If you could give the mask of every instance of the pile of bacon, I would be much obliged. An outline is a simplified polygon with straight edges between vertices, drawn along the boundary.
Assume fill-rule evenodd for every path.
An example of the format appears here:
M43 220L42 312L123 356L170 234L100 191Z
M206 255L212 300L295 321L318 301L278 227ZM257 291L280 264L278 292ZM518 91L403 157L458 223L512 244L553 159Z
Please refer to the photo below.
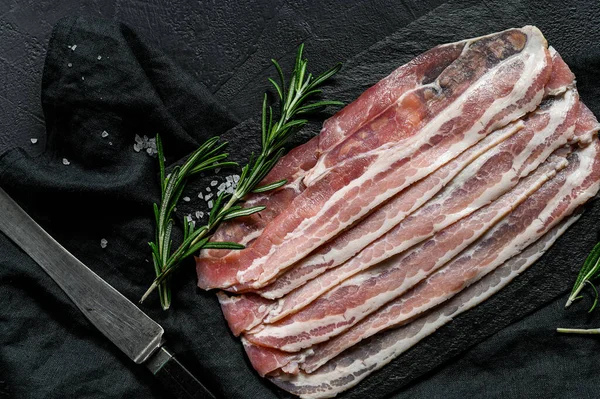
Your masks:
M320 135L292 151L277 164L264 183L287 179L287 185L273 193L251 195L246 205L266 204L266 211L222 225L213 239L246 243L243 251L210 250L196 260L200 288L225 290L218 294L222 309L233 333L240 336L253 367L280 387L305 398L332 397L354 385L460 314L494 294L539 258L577 217L581 206L598 192L600 181L600 142L594 137L600 126L591 111L580 101L572 72L536 27L528 26L482 37L439 46L413 59L363 93L357 100L326 121Z

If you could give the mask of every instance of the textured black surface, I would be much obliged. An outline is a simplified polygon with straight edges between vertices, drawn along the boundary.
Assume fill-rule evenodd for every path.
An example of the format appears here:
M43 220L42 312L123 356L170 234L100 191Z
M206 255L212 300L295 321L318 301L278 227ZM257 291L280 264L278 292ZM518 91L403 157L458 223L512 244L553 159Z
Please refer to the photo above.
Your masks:
M600 31L594 22L600 14L597 2L566 5L561 1L411 2L379 1L349 5L340 0L316 4L305 2L226 2L94 1L81 6L76 1L27 3L19 0L0 5L0 112L0 153L11 147L23 147L30 153L42 152L45 135L39 93L43 60L52 24L65 15L92 15L126 22L150 45L167 54L236 115L227 117L231 122L254 116L268 71L268 58L277 57L289 66L296 45L304 39L311 64L316 71L338 60L349 59L329 92L347 101L416 54L437 44L526 24L538 25L576 73L582 98L596 114L600 115ZM553 299L568 289L579 265L597 238L600 206L596 203L539 263L494 298L458 319L349 393L348 397L386 397L403 388L400 397L562 397L574 392L580 397L597 397L596 357L599 345L595 339L555 335L555 326L600 325L598 316L586 316L583 304L566 313L562 308L565 298ZM41 270L4 238L0 236L0 300L0 380L15 397L162 397L163 393L144 370L131 365L119 352L99 337ZM59 191L43 190L50 182L38 181L39 191L33 193L14 191L22 203L69 249L134 301L140 295L151 271L143 259L148 255L145 241L149 235L147 207L155 197L150 176L137 174L130 183L139 197L121 198L116 191L96 198L102 187L80 193L76 181ZM154 301L143 308L166 327L174 349L191 369L209 379L217 393L233 398L274 398L275 391L252 373L238 343L228 334L212 295L194 291L192 270L180 274L175 309L169 313L158 312ZM86 152L70 154L88 176L101 162L100 176L114 177L119 168L111 168L111 150L94 156L97 145L90 144ZM203 124L191 115L180 135L191 134L170 156L175 160L203 135ZM131 151L132 135L125 135L118 148L131 153L125 168L137 165L140 171L153 160ZM141 111L139 117L140 124L116 127L131 134L169 115L148 116ZM231 140L253 134L251 121L227 133ZM204 89L184 79L181 88L185 99ZM231 148L238 156L252 147L244 140ZM74 52L82 63L92 64L95 55ZM73 126L53 124L64 128L49 132L59 139ZM51 198L60 198L64 208L51 209L44 203L58 203ZM109 247L103 252L98 244L101 237L109 239ZM82 216L78 218L60 218L74 209ZM50 140L47 148L61 151L65 148ZM56 173L67 183L72 176L62 170ZM187 103L174 102L174 109L181 113ZM35 147L29 143L30 136L43 139ZM101 119L92 129L115 122ZM159 98L175 99L176 90ZM162 65L157 70L172 71L170 65ZM21 178L27 179L31 171L24 169ZM124 206L116 215L112 208ZM210 100L208 93L200 98Z

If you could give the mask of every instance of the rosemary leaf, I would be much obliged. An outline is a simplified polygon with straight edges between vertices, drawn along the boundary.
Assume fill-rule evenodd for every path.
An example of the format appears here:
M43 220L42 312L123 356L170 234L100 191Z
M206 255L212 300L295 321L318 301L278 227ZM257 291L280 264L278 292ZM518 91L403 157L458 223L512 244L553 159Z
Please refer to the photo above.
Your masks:
M239 217L248 216L266 209L266 207L264 206L254 206L256 207L244 208L228 212L223 218L223 220L228 220L233 219Z
M231 242L208 242L202 247L205 249L234 249L236 250L243 249L246 247L243 245Z
M286 179L282 179L282 180L277 181L267 185L261 186L253 190L252 189L252 193L260 193L274 190L283 186L288 183Z

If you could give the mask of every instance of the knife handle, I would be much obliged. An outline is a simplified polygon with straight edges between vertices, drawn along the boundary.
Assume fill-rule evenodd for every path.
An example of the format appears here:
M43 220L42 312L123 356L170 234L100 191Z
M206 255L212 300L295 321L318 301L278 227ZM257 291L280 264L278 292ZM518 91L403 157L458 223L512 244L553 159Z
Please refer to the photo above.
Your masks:
M156 352L146 363L147 366L150 370L166 389L178 399L216 399L214 395L178 360L170 350L162 346Z

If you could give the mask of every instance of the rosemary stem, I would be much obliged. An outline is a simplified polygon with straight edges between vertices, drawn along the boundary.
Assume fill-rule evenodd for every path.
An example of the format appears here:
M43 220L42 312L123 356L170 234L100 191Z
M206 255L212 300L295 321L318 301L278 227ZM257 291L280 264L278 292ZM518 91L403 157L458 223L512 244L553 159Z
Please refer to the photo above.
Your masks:
M143 295L140 300L139 303L141 303L156 289L158 285L157 285L156 281L154 281Z
M600 328L592 329L581 329L561 328L557 328L556 331L560 333L575 334L600 334Z
M565 305L565 308L567 308L573 303L585 286L585 284L582 284L577 287L577 288L569 297Z

